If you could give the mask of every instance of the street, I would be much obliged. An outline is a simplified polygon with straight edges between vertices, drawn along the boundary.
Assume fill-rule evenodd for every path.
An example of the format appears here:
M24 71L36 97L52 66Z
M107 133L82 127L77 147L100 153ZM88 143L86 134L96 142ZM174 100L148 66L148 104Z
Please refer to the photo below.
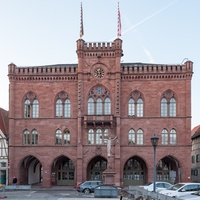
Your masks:
M33 188L31 191L25 191L15 190L2 192L1 190L0 195L0 199L5 199L3 198L19 200L23 199L40 200L76 200L80 199L84 200L85 199L89 199L102 200L102 198L95 198L93 193L91 194L85 195L87 194L77 192L76 190L63 190L39 189L40 190L36 189ZM119 198L112 198L112 200L119 200ZM111 198L103 198L105 200Z

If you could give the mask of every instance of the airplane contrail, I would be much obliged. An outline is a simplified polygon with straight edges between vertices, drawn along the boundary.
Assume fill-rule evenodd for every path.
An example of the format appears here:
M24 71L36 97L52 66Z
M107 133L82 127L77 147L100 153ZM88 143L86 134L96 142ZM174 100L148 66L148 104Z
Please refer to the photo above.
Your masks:
M150 19L156 15L160 13L166 9L170 7L176 3L176 2L180 0L175 0L175 1L167 5L154 13L147 17L142 20L129 28L126 30L122 32L122 36L123 35L139 25ZM110 41L114 39L116 38L111 39Z

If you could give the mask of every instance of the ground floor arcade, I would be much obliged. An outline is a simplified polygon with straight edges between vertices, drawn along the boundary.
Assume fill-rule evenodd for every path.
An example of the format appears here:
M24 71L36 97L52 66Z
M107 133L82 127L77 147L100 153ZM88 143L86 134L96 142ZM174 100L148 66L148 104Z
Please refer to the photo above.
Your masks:
M40 160L37 156L30 156L23 157L18 166L15 170L15 174L17 174L19 180L18 184L40 184L45 187L58 186L76 186L80 181L91 180L103 180L103 176L104 172L108 167L108 163L107 158L100 155L94 157L87 163L86 168L82 168L82 172L80 172L80 168L78 168L77 163L66 156L61 155L52 160L51 164L48 165ZM115 174L116 184L120 183L121 186L136 185L143 185L151 181L152 174L153 170L153 161L151 166L141 157L137 155L133 155L133 156L126 160L123 165L121 163L120 174ZM173 183L176 182L180 182L182 178L181 167L179 161L172 156L167 155L160 159L157 163L157 180L161 181L165 181ZM81 179L78 174L83 174Z

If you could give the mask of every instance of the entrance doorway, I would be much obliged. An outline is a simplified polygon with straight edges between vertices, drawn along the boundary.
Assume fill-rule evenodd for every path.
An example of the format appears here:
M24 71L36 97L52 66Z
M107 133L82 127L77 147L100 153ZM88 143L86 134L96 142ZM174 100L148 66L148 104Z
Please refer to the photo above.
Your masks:
M100 156L97 157L91 160L88 166L87 171L87 179L90 180L101 180L102 182L103 178L103 173L107 168L107 160L104 158Z
M147 170L145 162L140 158L136 156L134 157L133 157L127 161L124 167L124 172L123 176L124 186L133 185L144 185L146 181L146 177Z
M54 162L52 169L51 177L52 185L69 186L73 186L74 184L74 172L75 168L73 162L73 161L68 158L64 156L60 156L62 157L57 158Z

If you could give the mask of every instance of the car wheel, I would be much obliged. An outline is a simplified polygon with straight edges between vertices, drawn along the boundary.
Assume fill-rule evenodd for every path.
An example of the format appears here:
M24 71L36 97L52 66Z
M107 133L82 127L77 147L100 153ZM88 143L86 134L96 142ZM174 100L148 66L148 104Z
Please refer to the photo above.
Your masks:
M87 194L91 193L90 192L90 191L87 187L85 190L84 188L84 193Z

